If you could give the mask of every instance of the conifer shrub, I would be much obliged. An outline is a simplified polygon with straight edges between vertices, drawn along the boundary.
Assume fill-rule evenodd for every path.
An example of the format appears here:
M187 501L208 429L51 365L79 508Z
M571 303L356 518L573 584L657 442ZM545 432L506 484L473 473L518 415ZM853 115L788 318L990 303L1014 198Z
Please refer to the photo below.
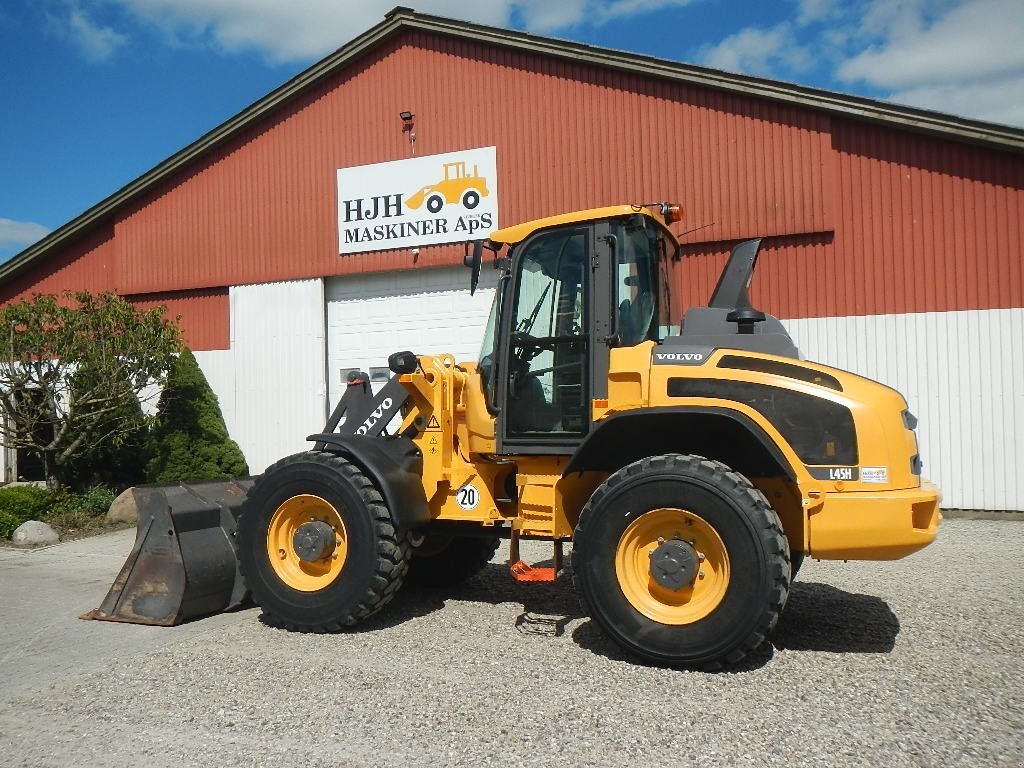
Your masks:
M147 480L156 483L164 483L244 475L248 474L248 468L240 448L229 436L217 398L190 350L185 349L172 365L159 404L158 411L151 434L152 456L146 468Z

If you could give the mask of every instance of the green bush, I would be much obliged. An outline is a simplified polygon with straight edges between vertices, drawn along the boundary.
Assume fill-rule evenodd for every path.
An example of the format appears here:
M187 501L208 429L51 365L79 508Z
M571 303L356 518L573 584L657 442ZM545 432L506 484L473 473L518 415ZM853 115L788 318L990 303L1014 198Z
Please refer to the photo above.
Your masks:
M49 502L50 508L46 516L46 522L63 529L79 529L85 527L91 522L105 514L116 496L110 488L100 485L95 485L79 493L62 490L51 493Z
M150 482L161 483L244 475L249 472L243 455L237 444L230 438L216 397L191 352L186 349L175 362L171 369L160 400L158 412L152 432L152 458L147 466L147 476Z
M47 490L34 486L26 485L24 486L11 486L0 488L0 538L8 539L21 524L29 520L41 520L46 517L51 505L51 495Z

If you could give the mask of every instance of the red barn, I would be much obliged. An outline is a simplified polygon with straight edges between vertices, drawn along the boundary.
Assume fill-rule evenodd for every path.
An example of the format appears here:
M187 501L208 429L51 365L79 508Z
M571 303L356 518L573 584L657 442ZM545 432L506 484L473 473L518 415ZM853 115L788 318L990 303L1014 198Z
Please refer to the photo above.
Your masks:
M876 378L902 390L919 416L926 472L944 488L946 507L1023 510L1024 484L1013 449L1024 442L1024 131L907 107L396 9L379 24L0 267L0 300L67 289L114 290L141 305L166 304L181 324L254 471L305 445L303 437L320 429L350 367L382 375L387 353L403 348L475 358L494 283L469 297L461 242L485 230L568 210L665 200L683 203L686 258L675 272L678 307L706 302L729 248L741 238L766 237L752 293L756 304L784 319L805 356ZM384 221L420 189L422 210L461 210L462 231Z

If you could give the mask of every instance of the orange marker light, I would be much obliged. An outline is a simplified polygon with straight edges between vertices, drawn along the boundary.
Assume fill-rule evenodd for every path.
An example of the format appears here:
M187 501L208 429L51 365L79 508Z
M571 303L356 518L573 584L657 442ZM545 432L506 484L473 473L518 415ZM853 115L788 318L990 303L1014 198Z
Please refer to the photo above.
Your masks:
M666 203L662 205L663 217L667 225L676 222L681 221L683 217L683 213L681 205L677 204L670 204Z

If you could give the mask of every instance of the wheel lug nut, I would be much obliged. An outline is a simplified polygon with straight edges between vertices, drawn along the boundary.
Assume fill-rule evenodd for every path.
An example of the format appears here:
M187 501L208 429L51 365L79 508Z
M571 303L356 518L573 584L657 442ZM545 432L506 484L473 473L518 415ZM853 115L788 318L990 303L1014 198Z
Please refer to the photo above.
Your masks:
M665 539L666 538L659 536L657 540L659 544L663 544L665 543Z
M698 575L698 576L700 579L704 579L706 575L704 571L700 571Z
M701 562L705 561L706 557L703 553L698 553L698 558Z
M280 559L282 559L282 560L286 558L286 552L283 548L278 550L278 554Z

